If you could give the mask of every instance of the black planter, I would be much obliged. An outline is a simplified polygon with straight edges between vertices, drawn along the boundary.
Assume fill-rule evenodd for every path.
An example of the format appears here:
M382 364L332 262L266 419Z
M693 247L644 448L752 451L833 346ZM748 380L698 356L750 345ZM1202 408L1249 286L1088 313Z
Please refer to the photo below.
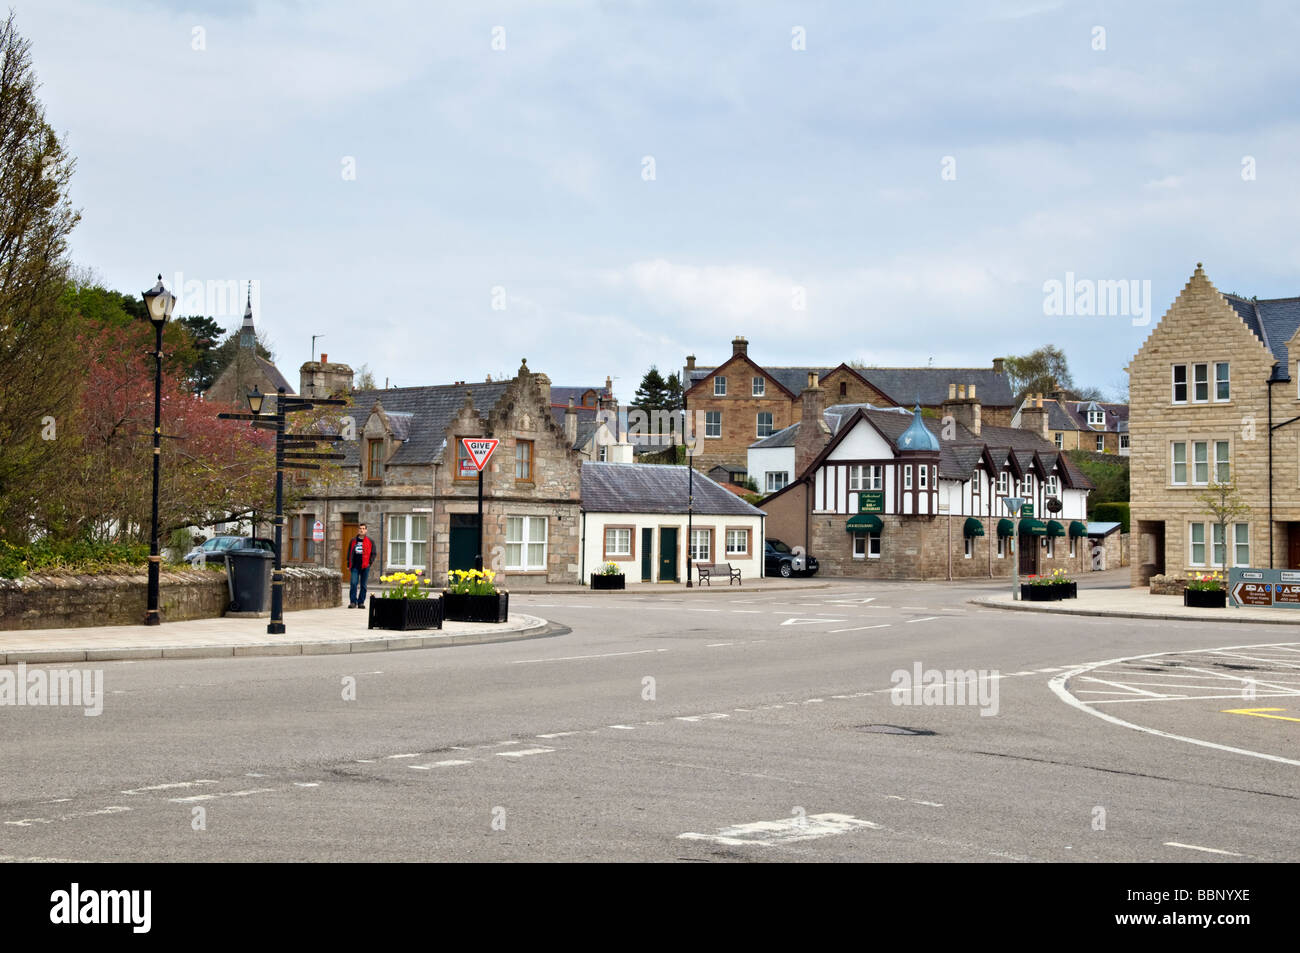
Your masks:
M1058 601L1062 596L1057 592L1058 587L1054 585L1041 585L1021 584L1021 601Z
M448 621L498 623L508 621L508 592L502 592L492 595L475 595L444 592L443 596L444 610L444 618Z
M441 628L443 619L443 597L438 595L421 599L386 598L372 595L369 602L368 628L404 631L414 629Z
M1060 583L1056 584L1052 587L1058 592L1057 599L1070 599L1077 598L1077 582L1070 582L1068 583Z
M591 589L596 590L621 590L625 589L626 579L625 574L607 575L591 575Z
M1184 605L1188 607L1225 608L1226 604L1227 593L1226 589L1208 590L1202 590L1184 589Z

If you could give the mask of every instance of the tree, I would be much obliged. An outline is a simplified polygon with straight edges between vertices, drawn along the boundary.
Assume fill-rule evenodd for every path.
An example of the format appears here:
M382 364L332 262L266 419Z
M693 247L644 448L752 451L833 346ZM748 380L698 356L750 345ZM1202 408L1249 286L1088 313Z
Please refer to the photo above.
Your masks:
M216 348L212 353L213 363L213 380L219 377L223 371L233 363L240 347L239 339L240 335L239 329L234 329ZM259 327L255 333L255 350L258 356L268 361L273 361L273 355Z
M1235 484L1235 480L1230 477L1228 480L1213 482L1197 496L1197 501L1202 507L1203 512L1212 517L1215 531L1210 541L1211 545L1210 565L1225 566L1231 563L1228 554L1229 541L1226 530L1229 523L1235 523L1248 517L1250 510ZM1224 560L1220 561L1215 558L1214 548L1218 545L1224 546Z
M672 373L665 382L665 394L666 406L675 409L681 406L683 398L683 389L681 381L677 373Z
M193 356L186 369L186 376L192 392L198 394L205 392L213 385L219 372L218 361L216 351L223 333L220 324L210 317L198 316L182 316L176 323L188 333Z
M1009 356L1004 359L1006 375L1012 390L1018 400L1027 394L1034 393L1048 394L1059 390L1070 391L1074 386L1066 356L1062 350L1053 345L1046 345L1022 356Z
M663 419L661 414L657 419L654 411L664 411L677 410L680 404L670 404L668 385L654 364L645 374L634 396L631 408L645 413L648 423L648 434L655 435L662 432Z
M1088 511L1091 516L1100 504L1116 502L1127 503L1130 498L1130 466L1127 458L1115 457L1103 460L1091 451L1070 449L1067 453L1074 466L1085 474L1095 487L1088 494Z
M372 390L376 388L375 379L373 373L367 364L363 363L357 372L355 390Z
M74 162L45 118L31 64L30 43L17 33L13 12L0 26L0 536L21 543L30 538L30 511L53 478L57 480L66 447L54 437L75 397L77 384L76 356L69 346L74 321L61 295L68 276L67 239L80 217L67 200Z

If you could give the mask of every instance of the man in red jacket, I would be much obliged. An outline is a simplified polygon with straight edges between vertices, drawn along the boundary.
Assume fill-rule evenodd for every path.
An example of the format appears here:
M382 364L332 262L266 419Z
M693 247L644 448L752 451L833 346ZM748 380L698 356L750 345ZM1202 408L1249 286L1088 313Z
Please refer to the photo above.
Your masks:
M358 534L349 542L348 553L348 565L350 572L350 599L349 608L364 608L365 604L368 572L373 558L373 543L367 535L367 527L365 523L359 525Z

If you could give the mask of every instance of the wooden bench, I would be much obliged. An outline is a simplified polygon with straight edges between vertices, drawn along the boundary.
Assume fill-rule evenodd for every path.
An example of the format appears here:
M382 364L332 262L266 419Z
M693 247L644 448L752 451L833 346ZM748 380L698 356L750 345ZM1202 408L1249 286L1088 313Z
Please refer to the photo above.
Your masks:
M729 585L733 583L743 585L741 578L741 569L732 567L728 562L721 564L703 565L697 567L700 583L711 585L713 576L727 576Z

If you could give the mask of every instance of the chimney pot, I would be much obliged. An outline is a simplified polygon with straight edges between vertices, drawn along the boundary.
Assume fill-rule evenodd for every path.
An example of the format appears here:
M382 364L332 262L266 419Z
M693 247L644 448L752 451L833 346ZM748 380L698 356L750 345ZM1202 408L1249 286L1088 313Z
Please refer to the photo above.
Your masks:
M999 357L993 359L992 365L994 373L999 374L1004 374L1004 358Z
M966 396L966 385L964 384L957 385L957 398L964 400Z
M955 383L950 382L949 387L949 391L948 395L949 399L956 399L956 387Z
M686 358L686 366L688 370L693 370L696 366L696 355L688 355Z
M745 337L737 335L732 341L733 349L733 356L739 355L743 356L747 355L747 342Z
M322 365L328 363L328 355L322 351L321 357L320 361Z

